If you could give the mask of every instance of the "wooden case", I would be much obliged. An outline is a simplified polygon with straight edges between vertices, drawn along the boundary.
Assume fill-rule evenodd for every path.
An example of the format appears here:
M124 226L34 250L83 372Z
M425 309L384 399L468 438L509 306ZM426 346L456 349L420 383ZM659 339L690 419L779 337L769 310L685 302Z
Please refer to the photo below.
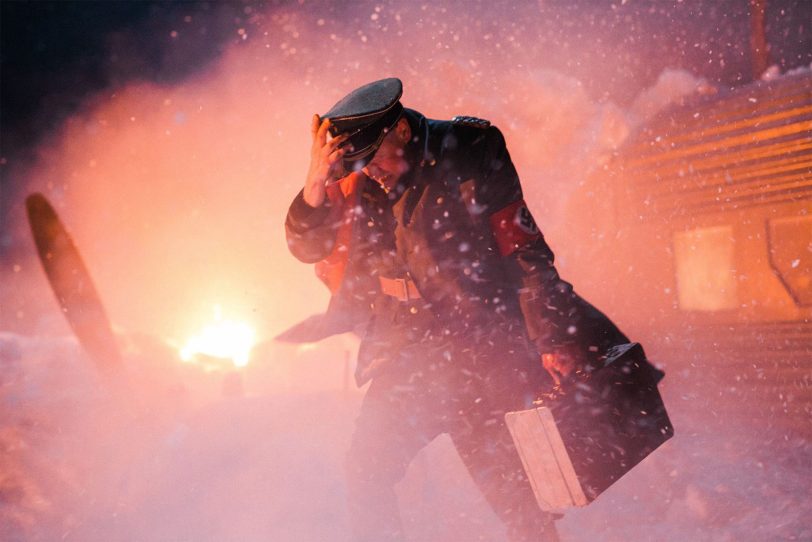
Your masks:
M539 408L507 413L505 418L541 508L548 511L557 511L588 504L659 446L673 435L673 429L656 385L664 374L648 362L641 346L637 342L614 347L607 355L602 367L567 387L566 392L545 400Z

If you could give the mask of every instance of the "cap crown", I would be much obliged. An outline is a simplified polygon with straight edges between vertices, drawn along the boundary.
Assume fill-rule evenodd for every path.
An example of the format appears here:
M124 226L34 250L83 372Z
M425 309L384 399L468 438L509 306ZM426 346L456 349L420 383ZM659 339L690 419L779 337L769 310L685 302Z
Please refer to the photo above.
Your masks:
M396 78L387 78L364 85L354 90L334 105L322 118L330 119L335 126L353 124L357 126L369 123L395 105L402 95L402 82Z
M351 146L353 150L344 155L345 165L356 165L359 160L369 161L380 145L386 132L395 125L403 109L399 101L402 94L402 82L396 78L387 78L367 84L354 90L338 102L322 117L331 121L330 132L334 137L343 134L348 134L350 138L341 146Z

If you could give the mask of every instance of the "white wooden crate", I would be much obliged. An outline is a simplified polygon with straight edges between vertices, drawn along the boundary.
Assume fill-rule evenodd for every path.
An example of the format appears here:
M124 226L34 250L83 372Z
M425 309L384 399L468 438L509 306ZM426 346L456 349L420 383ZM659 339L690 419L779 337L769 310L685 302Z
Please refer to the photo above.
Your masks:
M553 512L586 505L589 501L584 493L551 412L546 406L533 409L506 413L505 419L535 494L538 504L543 510Z

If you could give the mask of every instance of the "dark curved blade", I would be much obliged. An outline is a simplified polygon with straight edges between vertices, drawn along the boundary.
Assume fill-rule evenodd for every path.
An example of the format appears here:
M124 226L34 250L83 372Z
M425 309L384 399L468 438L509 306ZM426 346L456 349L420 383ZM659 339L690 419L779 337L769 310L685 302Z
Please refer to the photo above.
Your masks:
M33 193L26 200L27 212L30 226L42 265L61 308L69 324L82 346L101 369L108 369L120 364L120 353L108 319L90 276L75 245L59 219L54 209L42 194Z
M346 329L340 329L336 330L335 326L327 314L313 315L289 328L275 337L274 340L282 342L298 344L305 343L317 342L332 335L346 331Z

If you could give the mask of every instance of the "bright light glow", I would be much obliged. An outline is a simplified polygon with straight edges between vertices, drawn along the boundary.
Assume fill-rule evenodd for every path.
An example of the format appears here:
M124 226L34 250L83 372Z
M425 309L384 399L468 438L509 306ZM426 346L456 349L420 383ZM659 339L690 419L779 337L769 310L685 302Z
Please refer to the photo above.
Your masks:
M255 343L255 331L245 323L223 319L220 305L214 305L215 322L206 326L196 335L190 338L180 352L181 359L185 361L194 361L197 354L216 358L229 359L238 367L243 367L248 363L251 350Z

